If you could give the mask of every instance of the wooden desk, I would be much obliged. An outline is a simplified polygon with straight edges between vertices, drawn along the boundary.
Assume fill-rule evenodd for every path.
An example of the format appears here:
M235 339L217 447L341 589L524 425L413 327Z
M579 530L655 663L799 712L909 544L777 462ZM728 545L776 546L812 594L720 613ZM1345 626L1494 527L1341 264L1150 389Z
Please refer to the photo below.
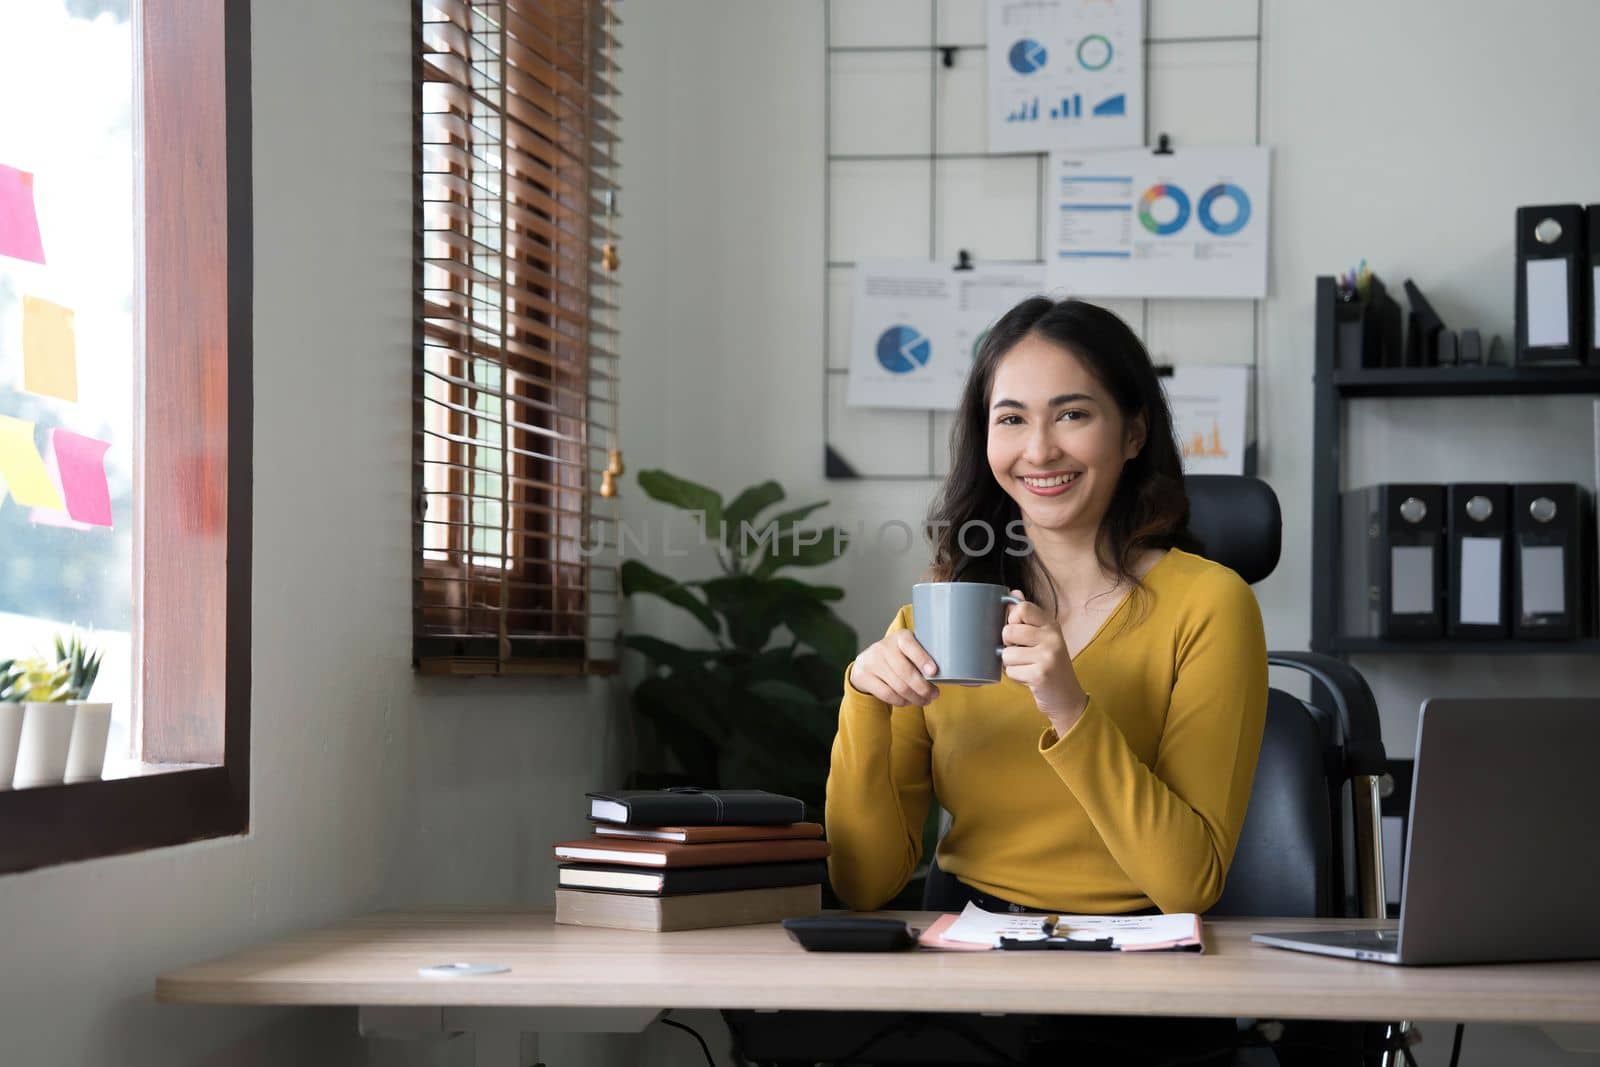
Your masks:
M636 1031L669 1008L811 1009L1176 1015L1341 1020L1429 1020L1542 1024L1600 1024L1600 962L1409 968L1327 958L1258 946L1248 941L1252 931L1361 927L1363 920L1209 920L1206 954L1003 953L909 952L881 954L806 953L775 925L655 934L554 925L549 911L484 911L383 913L292 936L160 976L155 990L161 1002L243 1005L348 1005L361 1007L363 1030L450 1032L486 1029ZM424 979L417 968L452 960L508 964L510 973L472 978ZM922 926L932 917L918 913L891 913Z

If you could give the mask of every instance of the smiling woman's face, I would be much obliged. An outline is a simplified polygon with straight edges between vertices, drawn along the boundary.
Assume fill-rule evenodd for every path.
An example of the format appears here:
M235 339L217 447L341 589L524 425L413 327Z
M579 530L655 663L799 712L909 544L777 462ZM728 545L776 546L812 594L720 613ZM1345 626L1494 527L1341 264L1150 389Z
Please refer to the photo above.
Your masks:
M1045 338L1031 334L1017 343L997 364L988 399L987 457L992 473L1004 491L1016 501L1028 526L1053 531L1097 531L1108 509L1125 462L1138 454L1146 437L1143 417L1126 420L1117 405L1081 359L1069 350Z

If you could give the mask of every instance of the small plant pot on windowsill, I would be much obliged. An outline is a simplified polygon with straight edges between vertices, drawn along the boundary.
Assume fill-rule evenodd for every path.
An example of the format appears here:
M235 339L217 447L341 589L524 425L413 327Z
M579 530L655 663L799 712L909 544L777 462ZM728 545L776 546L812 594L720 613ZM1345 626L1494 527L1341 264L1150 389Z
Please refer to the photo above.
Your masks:
M59 784L64 780L77 707L67 702L28 702L20 705L23 710L23 723L12 786L17 789Z
M110 704L85 702L97 676L102 655L86 647L76 635L68 641L58 635L54 640L54 658L44 655L0 661L0 703L8 712L0 717L0 758L6 755L5 725L20 711L21 722L14 753L14 767L0 767L10 788L25 788L96 779L101 775L110 720Z
M0 790L11 790L19 750L24 718L24 706L20 703L0 702Z
M75 711L64 776L64 781L68 783L101 780L112 714L112 704L80 701L71 704Z

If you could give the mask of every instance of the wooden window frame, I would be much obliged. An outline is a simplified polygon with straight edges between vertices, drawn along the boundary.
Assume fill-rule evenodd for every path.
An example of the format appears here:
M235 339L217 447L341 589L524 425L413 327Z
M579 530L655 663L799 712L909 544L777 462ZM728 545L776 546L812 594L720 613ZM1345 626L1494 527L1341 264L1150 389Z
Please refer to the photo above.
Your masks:
M249 826L252 356L252 224L249 0L140 0L135 4L140 45L136 82L143 106L136 132L144 156L135 184L144 222L136 319L142 327L142 415L136 422L143 449L136 470L136 549L138 625L133 642L143 760L151 773L143 776L0 792L0 873L245 833Z

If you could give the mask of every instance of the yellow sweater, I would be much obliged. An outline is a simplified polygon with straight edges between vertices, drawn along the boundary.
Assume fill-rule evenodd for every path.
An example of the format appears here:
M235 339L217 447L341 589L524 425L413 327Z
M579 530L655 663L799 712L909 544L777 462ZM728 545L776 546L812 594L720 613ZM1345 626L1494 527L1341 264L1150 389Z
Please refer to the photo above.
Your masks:
M1081 719L1059 739L1038 710L1028 688L1010 679L978 688L947 686L927 707L894 708L854 689L846 679L828 784L826 812L832 885L843 902L861 911L879 907L904 888L921 858L921 829L934 796L954 818L936 853L941 868L983 892L1046 910L1113 914L1155 906L1165 912L1203 912L1220 897L1245 814L1264 727L1267 682L1266 649L1259 607L1250 588L1230 569L1173 549L1146 574L1143 614L1129 596L1072 661L1090 703ZM913 626L908 605L897 614L888 632Z

